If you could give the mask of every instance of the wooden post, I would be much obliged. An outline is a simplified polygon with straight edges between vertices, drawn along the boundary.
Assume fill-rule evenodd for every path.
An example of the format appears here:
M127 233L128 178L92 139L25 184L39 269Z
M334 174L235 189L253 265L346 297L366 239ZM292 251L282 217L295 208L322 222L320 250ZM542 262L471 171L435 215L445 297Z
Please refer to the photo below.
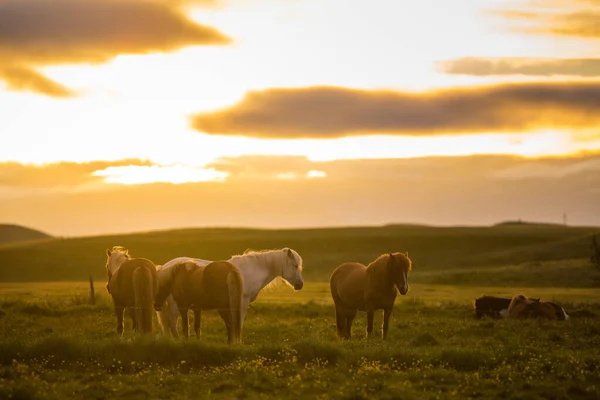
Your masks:
M95 305L95 295L94 286L93 277L91 274L89 279L90 287L90 303L93 305Z

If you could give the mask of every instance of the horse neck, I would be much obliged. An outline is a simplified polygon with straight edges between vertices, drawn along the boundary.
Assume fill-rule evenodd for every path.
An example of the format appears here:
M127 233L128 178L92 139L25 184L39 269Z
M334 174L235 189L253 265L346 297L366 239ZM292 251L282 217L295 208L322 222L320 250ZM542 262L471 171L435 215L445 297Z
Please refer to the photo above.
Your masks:
M126 257L121 257L118 262L115 262L112 268L111 270L110 268L110 273L113 275L115 275L122 265L130 259ZM109 269L110 267L110 262L109 264Z
M376 287L381 288L390 288L396 285L391 276L389 276L389 272L386 268L387 264L387 260L383 261L380 261L374 264L369 265L368 269L371 269L371 284Z
M259 286L258 290L261 290L277 277L282 276L283 268L279 254L275 251L271 252L246 254L230 261L239 268L244 278L245 282L258 282Z

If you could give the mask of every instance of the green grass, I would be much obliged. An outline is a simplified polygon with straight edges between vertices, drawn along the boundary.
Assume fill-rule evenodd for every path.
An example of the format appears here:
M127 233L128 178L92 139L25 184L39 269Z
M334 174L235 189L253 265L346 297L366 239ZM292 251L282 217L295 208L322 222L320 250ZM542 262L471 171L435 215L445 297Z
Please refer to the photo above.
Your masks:
M225 329L216 312L203 312L203 337L199 340L193 337L186 341L160 337L134 338L127 325L125 339L114 337L115 320L108 295L99 288L95 305L88 305L87 282L29 284L0 283L0 398L173 398L342 398L349 399L376 398L403 399L458 398L551 398L555 399L596 398L600 395L600 306L597 289L508 288L413 284L408 295L398 299L390 328L389 340L365 339L365 314L359 314L354 327L353 341L341 343L335 337L334 314L326 282L307 282L303 291L295 292L285 286L263 294L249 309L242 346L227 346ZM510 295L519 291L562 303L574 317L569 322L475 320L471 300L482 293Z
M373 399L598 399L600 395L600 272L589 263L589 237L597 229L550 226L506 226L483 228L436 228L412 226L365 228L292 230L196 229L113 236L46 240L0 246L0 398L20 399L193 399L204 398L227 399ZM130 248L132 255L149 258L158 264L183 254L209 259L226 259L247 249L292 247L303 256L305 287L296 293L286 286L261 294L249 309L241 346L227 346L225 327L216 312L203 312L202 339L177 340L162 337L134 338L128 319L124 339L117 338L111 301L105 290L105 249L118 244ZM334 312L327 282L332 270L343 261L367 262L390 250L408 251L414 264L408 296L399 296L392 318L388 341L365 339L365 315L360 313L355 323L352 342L338 342L335 336ZM573 319L563 322L474 319L473 299L484 294L506 296L521 294L561 303ZM96 280L96 304L90 305L87 279L91 274Z

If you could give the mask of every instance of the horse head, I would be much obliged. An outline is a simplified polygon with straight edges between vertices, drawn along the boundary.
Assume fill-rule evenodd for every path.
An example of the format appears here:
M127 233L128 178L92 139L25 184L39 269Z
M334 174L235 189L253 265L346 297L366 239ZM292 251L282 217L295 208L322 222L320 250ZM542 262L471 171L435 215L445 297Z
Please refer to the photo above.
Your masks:
M390 252L388 255L388 269L390 278L394 283L398 289L401 295L406 295L408 291L408 273L412 268L412 263L407 254L401 253L400 252L392 253Z
M108 286L112 277L120 267L125 262L130 259L130 255L128 253L128 249L121 246L113 246L112 250L107 249L106 252L107 256L106 267L108 278Z
M298 253L294 250L289 248L282 249L284 259L286 260L283 262L282 273L282 278L288 282L295 290L300 290L303 288L302 265L302 259Z

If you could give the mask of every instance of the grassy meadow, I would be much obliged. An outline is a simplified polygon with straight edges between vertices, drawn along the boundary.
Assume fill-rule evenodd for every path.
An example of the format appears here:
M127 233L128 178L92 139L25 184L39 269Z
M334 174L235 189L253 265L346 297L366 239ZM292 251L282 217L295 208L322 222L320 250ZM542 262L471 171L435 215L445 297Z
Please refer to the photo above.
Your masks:
M546 399L596 399L600 397L600 272L589 263L589 237L596 229L522 225L484 228L436 228L413 226L300 230L198 229L102 237L50 239L0 246L0 398L39 399L97 399L204 398L227 399L283 398L386 399L463 399L467 398ZM105 292L104 249L118 244L128 247L132 255L147 257L160 264L176 256L187 255L220 260L248 249L292 247L304 257L305 288L295 293L287 285L262 294L249 308L241 346L227 346L225 327L215 311L203 312L202 339L177 340L160 336L136 339L131 333L131 323L127 319L125 339L115 338L115 320L109 295ZM355 322L352 341L341 343L335 339L334 313L326 279L334 268L343 261L368 262L383 252L408 250L414 265L408 294L397 299L387 341L365 338L366 316L360 312ZM472 301L482 294L510 296L521 293L561 303L573 319L561 322L475 319ZM89 275L95 277L96 303L89 305Z

